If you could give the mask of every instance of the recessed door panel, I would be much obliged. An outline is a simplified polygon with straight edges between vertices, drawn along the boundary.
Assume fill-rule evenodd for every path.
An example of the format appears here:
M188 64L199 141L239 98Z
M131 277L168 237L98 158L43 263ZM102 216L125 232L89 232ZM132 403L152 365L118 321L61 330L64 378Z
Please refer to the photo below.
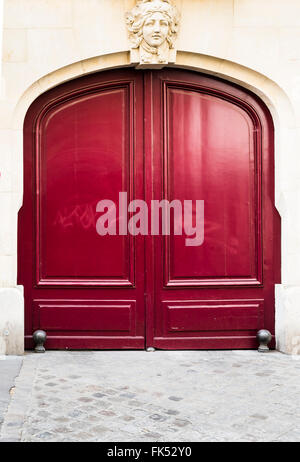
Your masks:
M196 200L204 200L204 244L199 246L186 246L186 235L169 237L166 249L167 275L166 284L170 283L174 286L178 284L227 284L258 281L262 255L258 255L260 236L256 218L260 216L260 205L258 201L260 190L256 190L256 178L259 179L260 171L256 170L259 162L254 151L256 128L249 115L237 105L212 95L207 95L194 89L167 87L165 105L166 130L164 143L165 149L164 189L169 201L178 200L183 204L185 200L193 200L194 214Z
M48 333L61 331L61 327L64 326L63 334L68 335L76 333L80 335L81 330L87 331L90 334L95 332L102 333L108 332L121 333L135 334L136 309L136 305L135 301L91 300L48 300L34 300L34 326L37 330L41 324Z
M238 331L247 331L258 330L263 327L263 300L217 300L219 301L211 300L204 301L192 300L194 301L163 302L163 308L165 311L165 332L180 334L187 332L194 332L206 335L216 331L224 333Z
M134 155L130 135L133 113L130 103L130 84L102 90L92 95L88 94L56 106L43 117L39 125L40 130L37 187L39 191L37 207L38 212L37 233L37 284L51 284L56 283L61 285L94 283L115 285L124 284L134 286L134 250L131 236L107 235L99 237L95 226L100 215L96 210L98 201L103 199L118 202L119 191L130 193L133 182L133 169Z

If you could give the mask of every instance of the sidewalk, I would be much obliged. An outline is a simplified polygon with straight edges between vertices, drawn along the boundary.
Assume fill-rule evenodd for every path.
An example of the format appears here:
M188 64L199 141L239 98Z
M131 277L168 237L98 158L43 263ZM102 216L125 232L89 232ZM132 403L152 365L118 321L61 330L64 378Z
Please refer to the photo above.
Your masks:
M25 355L20 375L16 380L16 388L12 396L2 429L2 441L156 441L160 442L225 441L300 441L300 360L275 352L260 354L255 351L157 351L151 354L143 351L49 352L42 354L29 353Z
M5 412L6 412L9 404L10 398L10 391L13 387L16 376L18 375L23 361L23 357L17 356L2 356L0 359L0 435Z

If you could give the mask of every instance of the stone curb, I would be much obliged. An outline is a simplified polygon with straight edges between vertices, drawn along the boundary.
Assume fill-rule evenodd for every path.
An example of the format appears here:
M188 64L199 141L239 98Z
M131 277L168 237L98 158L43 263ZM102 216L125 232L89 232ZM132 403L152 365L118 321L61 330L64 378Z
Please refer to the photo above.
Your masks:
M32 395L34 376L35 378L36 365L38 358L33 361L26 361L26 356L25 354L19 374L15 381L15 389L14 393L11 397L11 399L4 417L3 423L0 434L0 442L17 442L21 441L22 430L30 404Z

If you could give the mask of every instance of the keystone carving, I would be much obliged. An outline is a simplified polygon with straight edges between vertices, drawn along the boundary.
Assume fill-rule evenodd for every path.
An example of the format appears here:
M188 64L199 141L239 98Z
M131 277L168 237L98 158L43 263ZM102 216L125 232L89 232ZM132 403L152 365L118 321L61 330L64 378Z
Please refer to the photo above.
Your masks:
M176 7L172 4L171 0L137 0L137 4L126 16L126 21L128 29L131 51L131 63L136 64L138 68L160 68L169 63L175 63L176 59L176 43L179 21L179 16Z

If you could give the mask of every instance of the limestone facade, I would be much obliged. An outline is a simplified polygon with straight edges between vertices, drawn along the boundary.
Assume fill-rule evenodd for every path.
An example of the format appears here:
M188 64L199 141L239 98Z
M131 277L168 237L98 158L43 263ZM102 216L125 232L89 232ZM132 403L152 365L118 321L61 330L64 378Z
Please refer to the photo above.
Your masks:
M292 354L300 353L300 99L300 0L178 0L173 0L181 17L177 43L177 54L175 66L192 69L220 76L250 89L264 100L273 115L275 130L275 166L276 206L282 218L282 283L276 287L276 337L278 350ZM43 92L63 82L91 72L130 65L130 46L124 14L134 8L135 0L3 0L2 57L0 100L0 354L22 354L24 350L23 340L24 308L22 287L17 287L17 223L18 211L22 204L23 121L30 104Z

